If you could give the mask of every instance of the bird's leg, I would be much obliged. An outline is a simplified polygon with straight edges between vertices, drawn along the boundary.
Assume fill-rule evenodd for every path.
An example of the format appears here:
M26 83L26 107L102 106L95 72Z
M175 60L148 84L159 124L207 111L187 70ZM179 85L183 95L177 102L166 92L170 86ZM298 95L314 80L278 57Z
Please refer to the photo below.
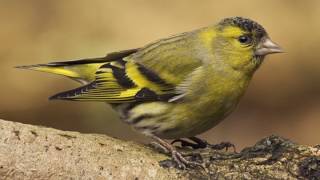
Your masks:
M206 141L196 137L190 137L189 139L193 141L198 144L199 144L200 149L202 147L208 147L212 149L219 150L226 149L226 152L229 148L233 148L233 151L236 152L236 148L235 145L229 142L222 142L218 144L211 144Z
M151 134L151 138L152 138L159 143L160 147L161 146L169 152L170 152L171 155L174 162L176 162L178 166L178 168L185 169L188 167L200 167L204 169L206 168L201 164L196 162L193 162L185 159L182 154L175 149L170 143L168 143L160 138L156 136L152 135Z
M184 147L188 146L193 148L194 149L209 148L217 150L221 150L224 149L228 150L229 148L233 148L234 152L236 152L236 150L235 145L229 142L222 142L218 144L211 144L206 141L196 137L191 137L187 139L189 139L195 143L192 143L188 141L181 139L174 140L171 144L178 142L180 142L182 147Z
M181 147L191 147L193 149L200 149L205 148L207 147L207 143L204 143L203 141L199 143L198 142L194 143L188 141L183 139L177 139L173 141L172 140L171 144L179 143L179 142L181 143Z

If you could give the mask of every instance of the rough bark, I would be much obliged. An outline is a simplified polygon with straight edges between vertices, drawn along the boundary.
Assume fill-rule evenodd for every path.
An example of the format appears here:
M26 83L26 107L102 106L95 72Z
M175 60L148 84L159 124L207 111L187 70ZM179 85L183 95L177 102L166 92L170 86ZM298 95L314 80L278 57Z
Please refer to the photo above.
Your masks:
M164 166L172 164L168 157L147 146L131 142L127 142L109 137L104 135L92 134L83 134L76 132L63 131L54 129L0 120L0 179L320 179L320 146L310 147L296 144L288 140L275 136L271 136L263 139L251 147L245 148L239 153L211 150L213 149L191 150L186 148L180 149L186 154L188 158L205 164L207 168L206 171L200 168L181 170L173 168L166 168L159 165L160 160Z

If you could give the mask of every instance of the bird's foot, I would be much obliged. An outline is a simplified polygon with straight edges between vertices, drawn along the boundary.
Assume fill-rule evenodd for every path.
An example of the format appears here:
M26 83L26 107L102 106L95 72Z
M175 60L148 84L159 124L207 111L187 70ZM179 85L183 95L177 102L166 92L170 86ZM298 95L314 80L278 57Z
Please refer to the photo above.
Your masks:
M205 169L204 165L203 165L200 163L193 161L188 160L179 152L175 150L171 152L171 155L173 160L176 164L179 169L186 169L188 167L194 168L199 167L203 169Z
M193 149L197 149L210 148L215 150L219 150L226 149L227 152L229 148L233 148L233 151L236 152L236 148L235 145L229 142L222 142L218 144L211 144L206 141L196 137L191 137L187 139L189 139L194 142L190 142L186 140L181 139L173 140L171 144L177 143L180 142L182 147L190 147Z
M169 143L155 136L151 137L156 140L159 144L157 145L162 148L160 149L164 149L167 151L164 151L170 153L171 157L172 157L172 161L165 160L159 163L163 166L166 167L170 167L174 166L180 169L193 168L199 167L205 170L206 170L205 166L202 164L198 162L190 160L188 160L179 152Z

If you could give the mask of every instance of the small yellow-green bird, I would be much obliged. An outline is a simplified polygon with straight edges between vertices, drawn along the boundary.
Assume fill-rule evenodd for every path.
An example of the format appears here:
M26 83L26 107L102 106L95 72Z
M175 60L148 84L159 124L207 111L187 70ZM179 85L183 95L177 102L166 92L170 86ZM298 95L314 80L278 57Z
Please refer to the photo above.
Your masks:
M81 101L100 101L108 103L118 112L122 120L131 125L137 130L157 141L161 146L171 153L173 159L181 168L197 164L187 160L170 144L162 139L170 139L189 138L201 144L201 140L193 137L215 126L234 110L240 99L243 95L254 73L262 63L265 56L269 54L282 52L281 48L271 40L263 27L252 20L240 17L230 17L222 20L214 25L159 40L140 48L111 53L104 57L26 66L18 67L57 74L66 76L83 84L81 87L54 95L50 99Z

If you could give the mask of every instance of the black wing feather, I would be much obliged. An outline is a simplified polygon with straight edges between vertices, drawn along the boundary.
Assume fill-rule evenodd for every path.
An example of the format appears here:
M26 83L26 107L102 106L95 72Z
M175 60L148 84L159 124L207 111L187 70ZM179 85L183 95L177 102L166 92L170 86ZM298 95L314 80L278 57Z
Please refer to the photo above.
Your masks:
M125 57L138 51L140 49L138 48L135 49L133 49L125 50L117 52L113 52L108 54L104 57L98 58L89 58L77 60L64 61L60 62L52 62L45 65L53 66L57 66L55 67L62 66L75 65L84 64L99 63L104 62L108 62L115 61L119 60L121 64L121 59Z

